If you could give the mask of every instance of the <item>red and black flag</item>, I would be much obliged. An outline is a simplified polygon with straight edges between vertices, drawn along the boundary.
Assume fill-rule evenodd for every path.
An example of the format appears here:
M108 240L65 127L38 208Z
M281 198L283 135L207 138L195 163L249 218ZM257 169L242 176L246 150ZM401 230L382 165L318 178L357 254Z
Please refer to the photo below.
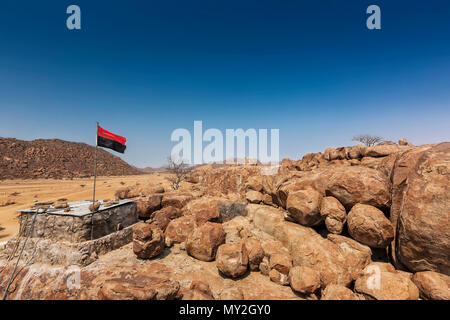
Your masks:
M97 145L103 147L108 148L121 153L125 153L124 152L126 148L126 138L115 134L108 131L102 128L98 125L97 128Z

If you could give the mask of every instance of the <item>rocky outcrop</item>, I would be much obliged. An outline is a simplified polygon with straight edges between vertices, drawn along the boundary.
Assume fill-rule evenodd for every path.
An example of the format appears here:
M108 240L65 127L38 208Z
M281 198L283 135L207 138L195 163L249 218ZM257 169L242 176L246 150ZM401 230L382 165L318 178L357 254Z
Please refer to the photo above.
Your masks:
M393 201L390 219L396 227L396 238L394 251L397 261L412 271L434 271L445 274L450 275L450 220L449 215L450 193L448 189L450 182L449 168L450 164L450 143L443 143L435 146L421 147L405 153L398 160L394 170L393 181Z
M383 212L373 206L362 204L356 204L351 210L348 215L347 222L349 234L356 240L373 248L385 248L394 239L394 230L390 221L384 216Z
M211 261L215 259L216 252L218 247L225 241L225 233L221 224L209 222L204 223L204 224L197 228L188 236L185 244L186 252L190 255L197 259L204 261Z
M95 146L91 146L84 143L69 142L57 139L39 139L31 141L26 141L10 138L0 138L0 179L18 179L51 178L59 179L66 178L79 178L92 176L94 171ZM97 176L104 176L131 175L142 174L139 170L131 166L118 157L100 148L97 153Z
M159 300L174 299L178 294L180 287L179 282L173 279L173 274L171 269L159 263L153 263L148 265L134 266L115 265L107 264L93 265L80 269L56 267L37 264L22 268L15 279L7 298L12 299L35 300L63 300L72 299L87 300L108 299L112 300L121 299L135 300L146 299L155 299ZM10 266L0 273L0 286L5 287L14 266Z

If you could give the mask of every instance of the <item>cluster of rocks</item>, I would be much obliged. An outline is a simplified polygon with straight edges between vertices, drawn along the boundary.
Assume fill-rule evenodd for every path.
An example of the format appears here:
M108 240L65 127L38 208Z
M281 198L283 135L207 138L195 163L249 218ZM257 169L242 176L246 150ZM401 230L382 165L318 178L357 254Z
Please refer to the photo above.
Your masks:
M10 138L0 138L0 179L12 179L53 178L57 179L66 178L75 178L90 177L94 171L94 167L95 147L82 143L69 142L57 139L39 139L31 141L26 141ZM136 168L131 166L121 159L104 150L99 148L97 155L97 174L101 176L120 175L134 175L142 173Z
M127 250L136 259L122 258L128 262L119 278L116 267L105 275L96 269L110 267L104 261L84 270L95 286L76 292L70 297L96 299L233 299L292 297L288 293L299 299L344 300L378 299L385 300L450 299L450 246L449 191L450 143L416 146L403 141L399 144L385 143L372 147L340 148L326 151L325 155L306 156L299 161L284 160L276 174L264 175L260 165L226 166L216 168L205 166L197 168L179 191L166 190L160 185L137 185L116 190L116 198L132 198L136 203L140 222L132 227L132 245ZM268 290L253 294L252 287L259 283ZM227 279L228 284L216 279ZM212 280L211 269L216 278Z
M142 210L141 218L148 219L136 228L134 251L140 257L151 258L161 253L163 245L181 244L186 253L200 261L215 262L219 275L239 281L249 273L258 271L277 284L290 287L301 296L308 298L335 299L408 299L450 297L449 256L450 249L448 216L450 143L415 147L403 140L399 145L392 143L384 143L376 146L328 149L322 157L312 156L307 159L326 159L326 165L303 169L285 161L276 175L261 175L256 166L232 166L214 169L201 168L189 191L146 194L146 200L151 210ZM231 221L242 221L240 226L230 229L224 204L242 201L244 196L247 203L244 213L231 214ZM145 224L147 230L159 229L153 238L147 240L152 252L144 253L146 247L140 244L139 231ZM261 241L261 230L271 240Z

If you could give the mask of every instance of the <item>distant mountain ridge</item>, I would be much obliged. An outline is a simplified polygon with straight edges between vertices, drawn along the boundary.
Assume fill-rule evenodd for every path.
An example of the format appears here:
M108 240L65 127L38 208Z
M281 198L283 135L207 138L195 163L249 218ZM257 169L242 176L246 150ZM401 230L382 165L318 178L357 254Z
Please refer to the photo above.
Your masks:
M93 176L94 170L95 147L84 143L66 141L58 139L38 139L30 141L19 140L14 138L0 138L0 179L20 179L43 178L77 178ZM97 175L101 176L124 175L133 175L143 173L140 170L130 165L118 157L100 148L99 147L97 162Z

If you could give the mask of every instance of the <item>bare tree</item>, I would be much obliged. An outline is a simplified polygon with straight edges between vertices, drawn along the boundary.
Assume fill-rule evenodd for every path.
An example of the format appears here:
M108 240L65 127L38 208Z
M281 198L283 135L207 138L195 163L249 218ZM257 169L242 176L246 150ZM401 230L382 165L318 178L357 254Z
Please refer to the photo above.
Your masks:
M168 157L168 162L167 171L172 175L166 178L171 184L174 190L178 190L181 183L181 182L186 180L189 175L191 168L189 168L188 164L183 161L175 161L170 157Z
M383 141L382 140L382 138L377 136L373 136L365 134L366 135L360 135L354 136L352 140L360 142L367 146L373 146L379 142Z

